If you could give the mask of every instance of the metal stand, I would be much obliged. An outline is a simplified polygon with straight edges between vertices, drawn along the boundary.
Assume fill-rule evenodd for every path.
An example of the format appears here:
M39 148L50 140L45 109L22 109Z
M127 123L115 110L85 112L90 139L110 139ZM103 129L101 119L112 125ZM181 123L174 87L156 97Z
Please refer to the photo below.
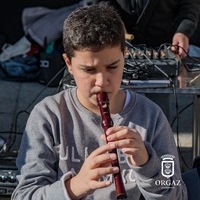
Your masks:
M193 116L193 141L192 139L193 147L193 160L196 156L200 155L200 95L194 95Z

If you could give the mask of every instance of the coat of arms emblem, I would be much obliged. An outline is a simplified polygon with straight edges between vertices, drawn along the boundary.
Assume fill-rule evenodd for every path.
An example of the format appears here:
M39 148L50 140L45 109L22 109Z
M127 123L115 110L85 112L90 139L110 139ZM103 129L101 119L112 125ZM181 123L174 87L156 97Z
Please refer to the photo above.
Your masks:
M170 155L166 154L168 155L164 155L160 158L162 159L161 164L161 173L164 177L169 178L173 176L174 174L174 156Z

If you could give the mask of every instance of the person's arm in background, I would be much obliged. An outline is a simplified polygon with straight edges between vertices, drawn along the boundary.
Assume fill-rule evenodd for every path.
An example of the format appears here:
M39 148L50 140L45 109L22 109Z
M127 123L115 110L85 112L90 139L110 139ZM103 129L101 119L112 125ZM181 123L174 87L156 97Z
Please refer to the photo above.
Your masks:
M172 40L172 45L177 46L180 48L173 47L172 50L177 51L179 51L177 53L182 57L186 56L186 52L188 51L189 46L189 42L190 38L193 34L197 27L198 21L199 21L200 5L200 1L198 0L180 0L179 3L179 7L177 10L178 13L176 18L175 19L175 24L177 28Z

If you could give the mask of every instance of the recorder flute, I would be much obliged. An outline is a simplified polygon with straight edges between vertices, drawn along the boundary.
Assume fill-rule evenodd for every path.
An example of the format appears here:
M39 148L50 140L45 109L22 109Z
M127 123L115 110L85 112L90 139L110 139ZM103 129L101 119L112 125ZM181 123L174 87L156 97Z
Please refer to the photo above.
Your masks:
M102 122L101 124L104 131L105 133L107 129L113 126L113 122L110 116L109 104L109 100L106 92L101 92L97 94L97 102L99 107L102 120ZM127 197L126 193L122 179L121 173L119 169L119 172L114 174L113 173L115 185L116 191L116 198L119 199L126 199ZM118 158L110 164L117 167L120 169ZM111 153L115 153L117 156L117 149L114 149L109 152Z

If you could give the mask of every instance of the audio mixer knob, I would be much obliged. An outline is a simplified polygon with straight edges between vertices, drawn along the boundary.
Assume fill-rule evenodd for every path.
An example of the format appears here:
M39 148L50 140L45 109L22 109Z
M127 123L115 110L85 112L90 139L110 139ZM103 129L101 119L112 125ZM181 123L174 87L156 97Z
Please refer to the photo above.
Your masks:
M8 181L8 182L12 183L16 182L16 177L13 175L9 175L7 179Z
M0 182L6 182L7 180L7 176L3 175L1 175L0 178Z

